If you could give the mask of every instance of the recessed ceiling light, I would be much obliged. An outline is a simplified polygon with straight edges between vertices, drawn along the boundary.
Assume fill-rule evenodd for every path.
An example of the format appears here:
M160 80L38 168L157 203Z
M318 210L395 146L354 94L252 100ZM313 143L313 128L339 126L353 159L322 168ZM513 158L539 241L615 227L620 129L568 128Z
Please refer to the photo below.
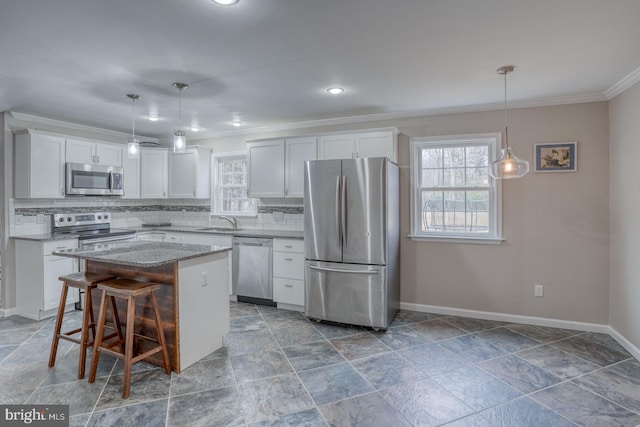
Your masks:
M150 116L149 115L148 120L154 122L159 121L159 117L155 116Z
M200 128L195 126L194 126L190 128L192 132L199 132L200 130Z
M340 87L331 87L326 90L329 94L336 95L341 94L344 92L344 88Z
M215 3L221 5L229 6L237 4L240 1L238 0L211 0Z
M236 127L239 127L243 125L243 123L242 122L238 120L235 120L231 122L232 125Z

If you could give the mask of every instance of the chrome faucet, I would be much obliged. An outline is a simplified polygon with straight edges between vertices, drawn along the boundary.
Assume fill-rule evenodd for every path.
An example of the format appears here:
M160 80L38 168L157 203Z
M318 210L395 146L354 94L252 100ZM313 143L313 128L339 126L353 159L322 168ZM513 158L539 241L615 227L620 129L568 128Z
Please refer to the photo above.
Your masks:
M237 230L237 218L232 216L228 216L222 215L217 218L223 219L229 222L232 226L233 231Z

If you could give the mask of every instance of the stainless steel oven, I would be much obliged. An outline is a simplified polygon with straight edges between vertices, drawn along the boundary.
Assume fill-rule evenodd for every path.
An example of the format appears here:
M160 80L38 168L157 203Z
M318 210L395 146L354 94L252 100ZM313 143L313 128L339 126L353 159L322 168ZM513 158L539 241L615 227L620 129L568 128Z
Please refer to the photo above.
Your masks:
M123 168L121 167L74 163L66 163L66 195L96 195L119 196L123 195Z

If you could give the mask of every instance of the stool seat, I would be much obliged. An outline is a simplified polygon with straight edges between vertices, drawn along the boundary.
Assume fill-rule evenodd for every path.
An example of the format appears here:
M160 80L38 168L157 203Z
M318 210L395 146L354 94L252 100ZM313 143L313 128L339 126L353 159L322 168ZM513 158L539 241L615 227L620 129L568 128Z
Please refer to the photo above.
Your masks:
M63 283L51 348L49 362L48 366L51 368L55 365L59 340L63 339L80 345L80 349L78 369L78 379L82 379L85 375L86 355L88 347L94 344L96 334L94 317L91 294L91 290L96 288L97 284L103 281L114 279L116 277L112 275L85 272L79 272L61 276L59 278ZM81 327L65 332L61 332L66 301L69 287L76 288L85 293L85 303L83 308L82 323ZM116 324L117 332L110 337L117 336L121 337L120 326ZM93 341L89 341L89 329L92 333ZM80 337L74 337L76 333L80 333Z
M169 357L155 292L161 289L161 285L151 282L144 282L123 277L98 283L97 287L102 293L96 336L94 344L94 353L88 383L95 382L100 353L104 352L124 360L124 375L122 396L125 400L129 397L131 384L131 365L161 351L165 373L170 374L171 370ZM116 342L105 342L109 337L104 337L104 327L107 309L106 299L120 298L126 300L127 304L126 325L126 335L124 341L120 336ZM152 304L157 337L146 336L135 333L136 309L136 301L137 297L150 297ZM134 344L134 337L159 343L141 354L133 355ZM118 322L118 314L116 304L112 302L113 317ZM120 351L116 351L115 347L119 347Z

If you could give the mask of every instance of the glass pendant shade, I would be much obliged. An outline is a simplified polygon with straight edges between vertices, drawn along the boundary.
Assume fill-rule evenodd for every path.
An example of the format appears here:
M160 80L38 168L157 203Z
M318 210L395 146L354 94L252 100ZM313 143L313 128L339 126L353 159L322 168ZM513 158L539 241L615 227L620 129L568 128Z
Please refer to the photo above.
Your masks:
M134 159L139 158L139 142L137 138L129 138L128 145L128 158Z
M180 130L176 130L175 132L174 130L174 152L177 153L183 153L185 152L186 144L186 135L184 131Z
M135 101L141 97L135 94L126 94L127 97L132 100L132 132L131 136L128 141L127 157L131 159L135 159L139 158L139 142L137 138L135 138Z
M502 179L519 178L525 176L529 171L529 165L528 161L518 158L513 152L511 147L501 149L497 160L491 163L490 175L496 179Z

